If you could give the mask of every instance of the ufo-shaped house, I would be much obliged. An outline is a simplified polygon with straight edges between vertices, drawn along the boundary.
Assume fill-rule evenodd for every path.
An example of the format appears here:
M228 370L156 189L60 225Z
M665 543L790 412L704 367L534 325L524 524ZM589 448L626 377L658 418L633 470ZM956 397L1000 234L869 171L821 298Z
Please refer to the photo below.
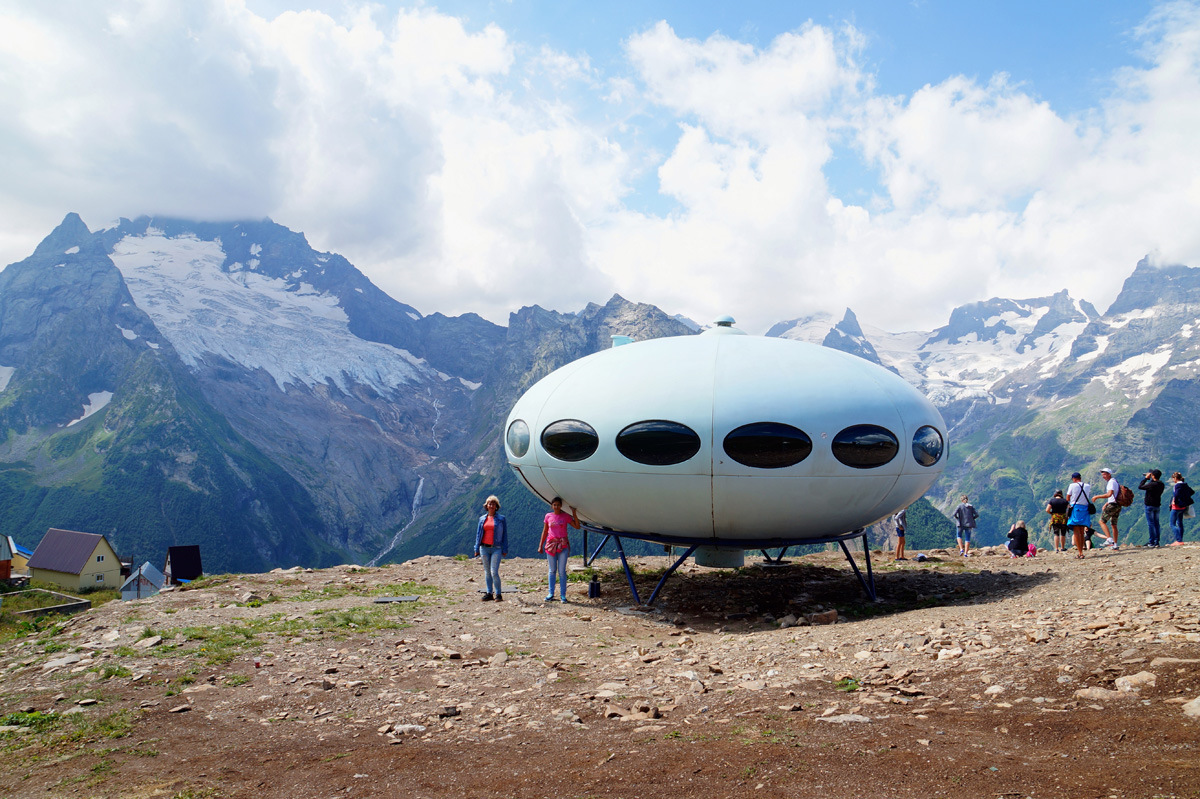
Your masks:
M747 335L725 323L694 336L664 338L617 346L567 364L533 385L513 407L504 432L509 463L529 489L547 501L556 495L578 508L581 520L595 530L666 543L745 550L836 540L884 518L921 497L944 470L946 446L945 424L938 411L918 390L890 371L850 354L798 341Z

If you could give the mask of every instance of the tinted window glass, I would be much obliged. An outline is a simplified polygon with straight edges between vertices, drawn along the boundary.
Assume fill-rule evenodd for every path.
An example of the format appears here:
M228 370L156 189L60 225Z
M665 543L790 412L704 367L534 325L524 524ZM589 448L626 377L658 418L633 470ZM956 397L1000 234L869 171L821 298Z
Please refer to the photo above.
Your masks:
M782 468L794 465L804 460L812 452L812 440L806 433L790 425L773 422L759 422L741 426L727 434L722 445L727 455L740 464L757 468Z
M578 420L560 420L548 425L541 434L541 443L544 450L553 457L565 461L581 461L591 456L598 449L599 439L596 430L586 423Z
M942 436L938 430L931 426L922 426L913 437L912 449L915 460L921 465L928 467L935 465L941 459L944 449L944 442Z
M879 467L888 463L895 457L899 449L899 442L895 435L886 429L875 425L856 425L845 429L835 436L832 443L832 454L842 463L850 467L863 469Z
M509 449L513 456L518 457L523 457L528 451L530 440L530 432L527 424L522 420L517 419L510 425L507 433L506 440Z
M693 457L701 447L700 436L690 428L680 423L660 420L652 420L635 423L624 428L616 437L616 448L627 458L636 462L649 465L668 465L681 463Z

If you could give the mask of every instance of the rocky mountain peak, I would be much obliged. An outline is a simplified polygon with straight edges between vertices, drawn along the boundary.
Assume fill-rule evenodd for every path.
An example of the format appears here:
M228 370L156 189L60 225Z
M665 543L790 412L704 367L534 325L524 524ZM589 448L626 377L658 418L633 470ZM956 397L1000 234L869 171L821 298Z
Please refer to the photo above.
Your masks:
M867 339L855 315L851 309L847 308L841 321L830 330L822 342L823 346L852 354L877 364L882 364L879 355L874 347Z
M71 212L66 215L63 220L35 249L34 256L44 257L68 254L95 254L103 249L95 242L89 229L77 213Z
M1194 305L1200 302L1200 268L1194 268L1183 265L1170 265L1160 266L1152 265L1148 257L1139 261L1133 273L1125 280L1120 293L1108 310L1107 317L1144 310L1157 305Z

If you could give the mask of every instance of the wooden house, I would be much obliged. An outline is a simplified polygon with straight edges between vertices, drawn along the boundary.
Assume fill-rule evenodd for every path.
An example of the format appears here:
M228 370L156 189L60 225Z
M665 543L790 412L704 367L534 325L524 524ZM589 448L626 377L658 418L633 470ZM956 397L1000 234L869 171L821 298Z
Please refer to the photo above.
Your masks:
M118 588L121 583L121 563L114 550L103 535L50 528L29 559L28 566L32 580L50 583L69 590L80 590L88 588Z
M162 571L168 584L177 585L183 582L190 582L203 574L199 545L169 546L164 567Z

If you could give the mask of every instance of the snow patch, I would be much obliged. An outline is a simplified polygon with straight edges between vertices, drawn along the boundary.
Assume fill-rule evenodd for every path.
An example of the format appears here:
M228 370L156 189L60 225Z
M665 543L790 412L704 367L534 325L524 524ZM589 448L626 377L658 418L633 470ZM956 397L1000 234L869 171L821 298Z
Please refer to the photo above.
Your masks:
M1109 336L1097 336L1096 341L1097 349L1091 352L1081 355L1078 359L1079 363L1093 360L1100 356L1106 350L1109 340Z
M1141 309L1116 316L1107 322L1108 327L1113 330L1119 329L1125 327L1131 322L1140 319L1150 318L1155 316L1155 308L1148 308L1146 309Z
M64 251L64 254L70 255L79 253L80 249L79 246L74 246Z
M134 340L138 338L138 334L134 331L124 328L119 325L115 325L121 332L123 336L126 340Z
M89 403L83 407L83 415L77 419L68 422L66 426L70 427L86 419L106 407L112 399L113 395L112 391L105 391L88 394Z
M262 250L262 246L257 243L255 243L250 246L249 251L251 255L256 256L260 254Z
M473 382L461 377L458 379L460 383L469 389L473 391L478 390L482 385L482 383Z
M123 275L136 304L147 312L187 365L194 366L210 354L227 359L251 370L261 369L270 374L278 386L332 384L345 391L353 383L368 385L384 393L392 391L399 385L424 382L441 376L409 352L383 344L365 341L350 332L346 312L339 306L337 297L317 291L313 286L251 272L225 272L221 268L226 256L219 241L203 241L192 235L168 238L159 233L137 237L129 235L116 244L111 257Z
M15 367L0 366L0 392L4 391L7 387L15 371Z
M418 321L421 319L420 315L412 312L407 312L407 315L412 319Z
M161 347L158 343L147 341L147 346L152 349L157 350Z
M1166 365L1174 352L1171 348L1167 347L1148 354L1135 356L1107 369L1104 375L1097 377L1109 390L1113 389L1125 378L1132 379L1136 385L1137 393L1141 393L1152 387L1155 374Z
M363 293L363 289L358 287L357 286L354 290L358 293L362 294Z

